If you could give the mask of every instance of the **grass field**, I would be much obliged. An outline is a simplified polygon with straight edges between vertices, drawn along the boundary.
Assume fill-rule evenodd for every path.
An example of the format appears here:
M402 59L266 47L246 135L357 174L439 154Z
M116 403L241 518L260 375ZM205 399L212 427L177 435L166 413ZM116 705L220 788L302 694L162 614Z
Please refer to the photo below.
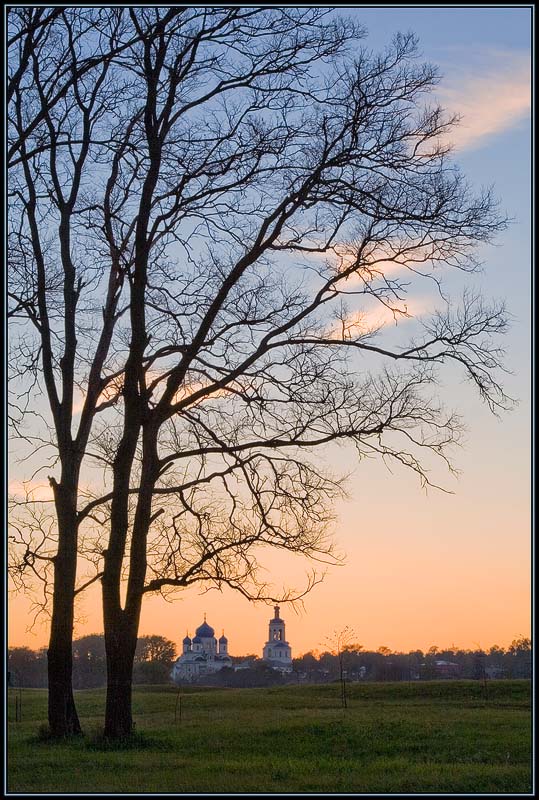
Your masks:
M112 749L99 739L104 703L104 690L77 691L77 704L86 736L72 743L51 743L39 738L38 731L46 717L46 691L22 689L22 722L14 722L15 692L9 694L8 788L9 792L171 792L216 793L227 792L476 793L531 793L531 722L529 681L495 681L488 684L488 698L479 683L463 681L349 685L349 708L340 708L339 685L293 686L266 689L182 690L180 722L175 687L138 687L133 694L137 736L131 745Z

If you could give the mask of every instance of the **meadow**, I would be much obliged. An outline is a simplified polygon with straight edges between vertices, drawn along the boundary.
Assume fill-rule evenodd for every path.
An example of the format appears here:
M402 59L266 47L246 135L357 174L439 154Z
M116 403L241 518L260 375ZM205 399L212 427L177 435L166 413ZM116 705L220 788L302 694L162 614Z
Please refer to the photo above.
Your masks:
M104 707L104 690L81 690L75 694L85 736L68 743L51 743L39 733L46 721L46 691L29 689L21 690L22 721L15 721L15 689L8 690L8 792L13 793L71 792L274 793L531 793L531 689L529 681L490 681L486 691L479 681L440 681L409 683L349 684L347 709L340 708L340 685L304 685L257 689L181 689L171 686L136 687L133 700L136 734L131 742L113 746L99 737Z

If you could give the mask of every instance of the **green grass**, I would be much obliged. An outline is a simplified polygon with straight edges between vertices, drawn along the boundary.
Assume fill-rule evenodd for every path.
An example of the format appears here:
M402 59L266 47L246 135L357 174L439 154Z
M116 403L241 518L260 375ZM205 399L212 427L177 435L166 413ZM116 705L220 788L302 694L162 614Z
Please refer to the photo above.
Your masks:
M531 793L531 725L529 681L491 681L487 698L479 684L467 681L417 683L354 684L349 686L349 708L340 709L339 685L295 686L262 689L182 690L182 723L173 721L178 691L173 687L137 687L133 696L136 736L129 746L111 748L98 737L103 720L104 690L77 691L76 700L86 736L70 743L50 743L37 735L46 718L46 691L22 690L22 722L14 722L15 694L9 696L8 788L10 792L155 792L232 793L236 792L453 793Z

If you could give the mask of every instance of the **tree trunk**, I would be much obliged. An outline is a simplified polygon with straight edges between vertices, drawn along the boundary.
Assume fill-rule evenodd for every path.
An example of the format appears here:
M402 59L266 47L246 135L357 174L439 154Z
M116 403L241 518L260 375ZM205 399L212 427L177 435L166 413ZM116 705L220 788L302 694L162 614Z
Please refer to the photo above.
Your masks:
M77 560L77 529L76 514L73 508L68 508L60 496L61 488L56 486L57 505L59 528L59 537L58 550L54 565L54 587L50 639L47 656L48 662L48 715L50 734L55 737L63 737L81 734L81 729L74 701L72 682L72 644L74 609L74 594Z
M74 701L72 682L72 638L70 634L59 633L51 638L48 651L48 717L50 733L55 737L63 737L81 734L81 729Z
M138 615L134 616L121 607L120 594L120 574L115 563L110 557L110 550L105 559L104 575L102 581L105 643L107 667L107 687L104 736L111 739L122 739L130 736L133 730L132 713L132 679L138 627Z
M119 739L129 737L133 731L132 708L132 682L134 659L137 640L136 631L125 630L119 635L113 637L106 637L107 665L107 690L104 734L106 738Z

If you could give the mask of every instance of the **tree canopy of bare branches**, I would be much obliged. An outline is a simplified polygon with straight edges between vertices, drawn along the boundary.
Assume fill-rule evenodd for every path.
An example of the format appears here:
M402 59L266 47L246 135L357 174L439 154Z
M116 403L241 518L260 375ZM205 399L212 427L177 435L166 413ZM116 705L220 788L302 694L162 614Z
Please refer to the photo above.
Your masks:
M439 77L433 67L418 60L415 37L399 34L381 55L360 46L364 29L321 8L111 8L15 9L11 12L9 93L10 305L14 375L13 426L24 441L53 454L49 475L55 515L54 555L48 537L18 528L15 536L26 567L41 559L52 568L52 616L49 652L49 723L59 735L79 731L70 683L74 598L92 580L102 582L108 677L106 735L123 737L131 731L131 679L141 605L146 593L175 591L189 586L231 587L250 599L275 600L298 597L319 579L314 573L305 587L284 594L262 580L258 567L267 547L296 552L322 564L335 559L329 534L332 500L341 490L340 480L323 469L318 452L333 444L353 444L360 458L372 454L404 464L430 484L425 455L433 454L450 467L450 449L461 431L459 417L436 398L437 372L446 363L459 365L493 412L509 402L497 378L502 354L494 338L507 327L504 308L467 293L458 308L443 306L412 339L392 348L365 314L373 306L399 318L405 315L409 279L437 281L440 267L471 271L476 267L475 249L505 225L489 192L474 194L451 158L443 137L455 121L427 100ZM95 565L93 576L77 579L77 559L83 555Z

